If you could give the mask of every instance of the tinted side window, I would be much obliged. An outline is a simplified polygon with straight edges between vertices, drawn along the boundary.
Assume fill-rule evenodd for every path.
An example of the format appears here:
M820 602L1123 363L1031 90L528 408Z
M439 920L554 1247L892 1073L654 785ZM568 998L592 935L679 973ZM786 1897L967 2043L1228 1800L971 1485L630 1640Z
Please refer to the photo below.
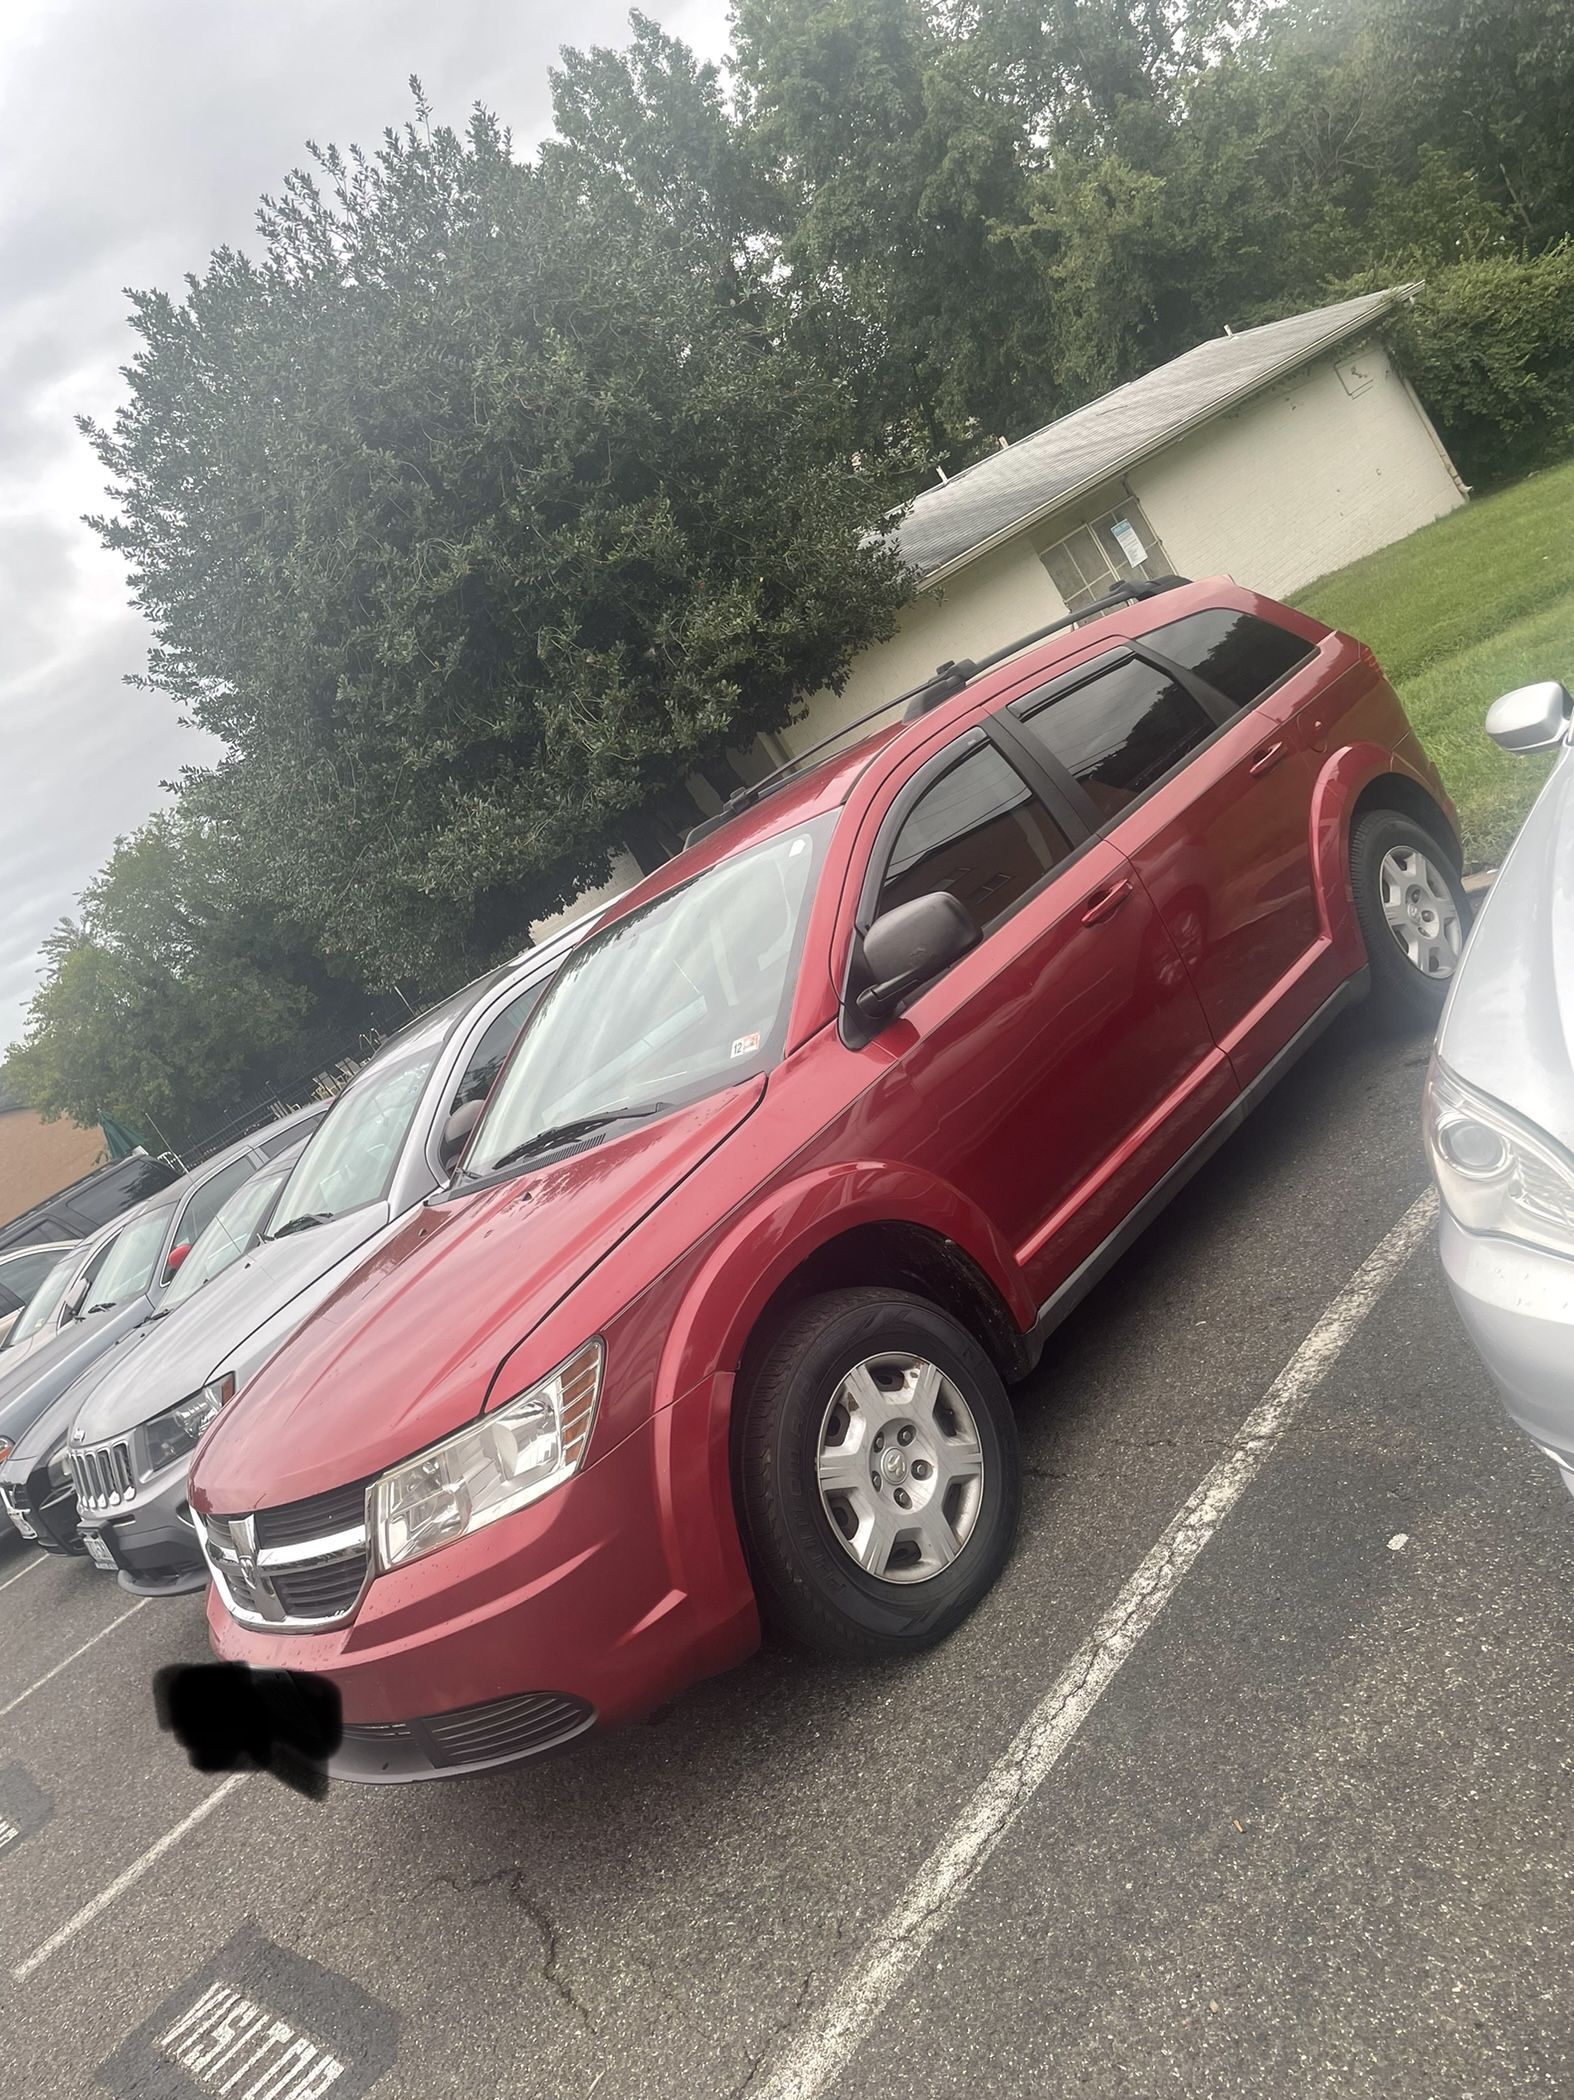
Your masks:
M1196 700L1164 672L1136 660L1121 664L1026 714L1025 726L1080 783L1103 820L1115 816L1213 733L1216 726Z
M173 1245L193 1244L229 1196L258 1170L254 1162L243 1156L214 1174L190 1197L178 1225Z
M258 1136L255 1141L258 1149L267 1160L272 1160L297 1145L302 1145L315 1129L322 1118L318 1116L294 1122L284 1129ZM323 1115L328 1111L325 1103Z
M468 1102L483 1101L489 1093L498 1073L545 988L546 979L522 991L493 1019L472 1051L449 1105L449 1113Z
M1152 631L1145 639L1163 656L1198 675L1237 708L1251 705L1283 677L1316 654L1315 645L1249 613L1216 607Z
M921 895L945 889L959 898L986 932L1071 851L1070 841L1019 774L993 745L985 744L958 762L921 795L906 817L892 847L879 892L876 916Z
M79 1233L97 1229L160 1191L176 1178L178 1170L158 1158L131 1159L95 1178L89 1186L65 1192L65 1200L80 1220L73 1229Z

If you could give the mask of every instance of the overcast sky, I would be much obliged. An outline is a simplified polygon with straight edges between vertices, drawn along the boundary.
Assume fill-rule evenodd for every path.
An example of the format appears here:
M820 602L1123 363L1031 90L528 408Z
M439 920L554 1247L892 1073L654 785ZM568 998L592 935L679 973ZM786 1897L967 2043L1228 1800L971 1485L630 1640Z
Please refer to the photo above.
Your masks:
M120 684L145 661L146 628L128 604L124 570L78 519L102 504L101 472L72 419L78 411L109 419L132 348L123 286L178 288L221 242L246 243L257 199L304 159L303 141L371 144L409 113L408 75L419 75L440 119L460 124L478 99L495 110L521 143L538 139L549 123L548 71L560 45L625 42L628 0L576 0L572 7L517 0L0 0L0 756L0 1050L17 1035L38 971L38 946L112 848L158 804L160 782L215 748L178 724L170 701ZM727 0L640 0L644 9L709 57L725 46Z

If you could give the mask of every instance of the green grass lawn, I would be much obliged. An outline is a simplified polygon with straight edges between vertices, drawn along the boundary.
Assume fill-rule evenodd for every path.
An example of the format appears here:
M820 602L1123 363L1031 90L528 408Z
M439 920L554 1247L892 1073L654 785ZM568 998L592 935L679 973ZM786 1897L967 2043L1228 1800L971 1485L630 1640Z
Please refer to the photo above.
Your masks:
M1557 677L1574 686L1574 461L1478 500L1397 544L1316 582L1294 600L1306 611L1361 638L1375 650L1461 810L1468 866L1490 866L1500 858L1546 775L1549 759L1511 759L1490 743L1481 727L1487 707L1499 692L1539 678Z

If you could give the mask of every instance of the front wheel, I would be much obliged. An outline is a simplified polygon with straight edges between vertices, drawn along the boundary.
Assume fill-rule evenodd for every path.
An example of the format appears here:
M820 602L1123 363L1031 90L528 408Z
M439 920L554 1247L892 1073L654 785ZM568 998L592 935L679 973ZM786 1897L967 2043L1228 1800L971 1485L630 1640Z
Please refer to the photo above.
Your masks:
M739 1489L744 1538L763 1611L774 1624L807 1647L842 1658L869 1659L923 1649L947 1636L992 1587L1010 1554L1020 1507L1020 1464L1014 1418L1000 1375L976 1340L949 1316L918 1296L878 1288L827 1292L794 1309L740 1391Z
M1457 872L1438 840L1413 820L1389 811L1374 811L1359 819L1351 835L1350 866L1355 909L1370 963L1373 999L1390 1022L1419 1027L1435 1027L1459 962L1470 921L1470 905Z

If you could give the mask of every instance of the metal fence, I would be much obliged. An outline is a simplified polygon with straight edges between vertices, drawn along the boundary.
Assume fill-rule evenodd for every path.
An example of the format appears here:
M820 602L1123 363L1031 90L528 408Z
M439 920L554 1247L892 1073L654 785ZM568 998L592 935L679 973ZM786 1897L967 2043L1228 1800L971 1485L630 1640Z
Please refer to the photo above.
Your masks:
M374 1026L364 1031L345 1053L310 1072L267 1088L223 1123L172 1144L164 1154L187 1172L226 1148L273 1124L278 1118L313 1101L334 1099L384 1042L391 1031Z

